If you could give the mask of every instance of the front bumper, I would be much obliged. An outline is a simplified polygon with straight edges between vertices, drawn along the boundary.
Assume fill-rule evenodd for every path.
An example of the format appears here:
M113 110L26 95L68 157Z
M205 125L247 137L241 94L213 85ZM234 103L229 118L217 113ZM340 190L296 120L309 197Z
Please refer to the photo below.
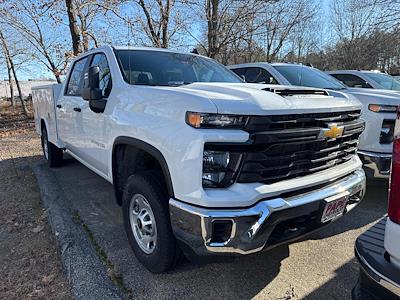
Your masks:
M391 165L392 154L372 152L359 150L358 155L362 161L365 167L367 167L373 174L370 175L373 177L389 177Z
M390 261L390 259L385 250L383 241L385 232L386 217L385 217L358 238L355 245L355 253L360 265L360 273L359 280L352 293L353 300L376 299L400 299L400 270L395 267Z
M173 199L169 203L172 228L177 239L181 242L183 250L189 255L194 253L199 256L237 254L248 254L256 252L296 239L321 227L331 222L324 223L320 221L326 203L326 199L338 196L349 198L345 213L354 208L363 198L365 191L365 172L361 169L329 185L315 187L281 195L270 199L266 199L249 208L233 209L211 209L195 206Z

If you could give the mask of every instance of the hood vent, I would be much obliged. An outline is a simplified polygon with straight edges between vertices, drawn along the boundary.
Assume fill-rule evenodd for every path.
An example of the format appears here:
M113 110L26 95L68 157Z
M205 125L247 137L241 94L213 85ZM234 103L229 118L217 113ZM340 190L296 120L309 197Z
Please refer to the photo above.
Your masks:
M263 90L277 94L281 96L285 96L304 95L316 95L329 96L329 94L326 90L320 89L300 89L292 88L294 89L284 88L279 88L273 87L275 88L267 88L263 89Z

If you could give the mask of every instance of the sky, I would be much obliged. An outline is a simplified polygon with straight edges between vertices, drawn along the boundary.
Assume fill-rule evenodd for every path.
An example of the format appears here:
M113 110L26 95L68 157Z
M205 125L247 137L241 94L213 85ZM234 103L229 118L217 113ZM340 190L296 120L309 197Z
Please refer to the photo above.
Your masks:
M17 71L18 79L21 80L25 80L49 78L54 79L54 77L51 72L46 71L43 65L37 62L33 61L28 63L22 68L18 67ZM331 0L319 0L321 4L321 15L329 15L329 8ZM4 80L8 78L7 70L4 62L0 61L0 80ZM194 47L196 43L193 38L188 40L189 45L185 45L185 50L188 46L190 48ZM200 28L191 28L192 31L196 33L197 36L200 32ZM65 34L70 34L66 26L65 30ZM324 17L323 20L328 20L330 17ZM107 33L114 35L119 33ZM181 48L179 47L174 47L171 44L172 48ZM51 27L46 30L53 30ZM323 34L323 38L327 36Z

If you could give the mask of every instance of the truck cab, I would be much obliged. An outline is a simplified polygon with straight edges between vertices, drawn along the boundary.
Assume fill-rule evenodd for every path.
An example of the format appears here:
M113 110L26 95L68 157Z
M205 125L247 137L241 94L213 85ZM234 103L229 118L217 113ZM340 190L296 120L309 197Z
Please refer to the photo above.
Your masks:
M292 241L331 223L350 211L360 203L365 193L365 175L357 151L359 137L366 126L360 117L361 105L355 98L331 95L323 89L245 83L240 77L212 59L198 55L162 49L105 46L84 53L74 60L63 84L34 88L33 93L36 127L41 136L45 158L51 167L61 166L64 151L114 185L116 204L121 205L127 237L138 260L154 273L164 272L174 267L183 253L189 257L237 256L250 254Z

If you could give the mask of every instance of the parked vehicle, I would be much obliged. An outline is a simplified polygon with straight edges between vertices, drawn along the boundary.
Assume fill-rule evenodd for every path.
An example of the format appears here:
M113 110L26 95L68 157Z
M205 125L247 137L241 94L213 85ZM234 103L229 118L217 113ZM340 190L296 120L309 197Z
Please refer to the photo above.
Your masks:
M334 77L340 81L344 84L349 87L360 88L367 88L400 91L400 82L394 77L390 75L381 72L373 71L349 70L339 70L335 71L327 71L326 73Z
M400 299L400 109L399 111L395 133L395 139L394 143L392 172L390 186L388 216L383 219L358 238L355 245L355 253L360 265L360 275L359 280L356 286L353 290L353 300L370 299Z
M125 227L130 244L139 261L153 272L162 272L174 267L183 251L189 256L209 256L248 254L263 250L300 237L330 223L355 207L362 200L365 190L365 175L356 152L359 137L365 126L360 117L361 105L357 100L340 96L329 96L326 91L319 89L282 87L245 83L232 72L209 58L159 49L106 47L89 51L75 59L64 84L34 88L33 94L36 128L42 139L44 155L51 167L60 165L64 150L114 185L116 200L122 207Z
M337 96L339 92L354 96L363 104L362 117L366 122L365 132L361 135L358 154L370 172L370 176L379 177L388 177L391 162L393 141L394 124L396 116L396 108L400 103L400 95L396 92L370 89L356 88L348 88L337 80L323 72L317 69L298 64L278 63L253 63L249 64L234 65L228 67L240 76L244 76L247 82L254 83L263 83L304 86L328 89L330 95Z

